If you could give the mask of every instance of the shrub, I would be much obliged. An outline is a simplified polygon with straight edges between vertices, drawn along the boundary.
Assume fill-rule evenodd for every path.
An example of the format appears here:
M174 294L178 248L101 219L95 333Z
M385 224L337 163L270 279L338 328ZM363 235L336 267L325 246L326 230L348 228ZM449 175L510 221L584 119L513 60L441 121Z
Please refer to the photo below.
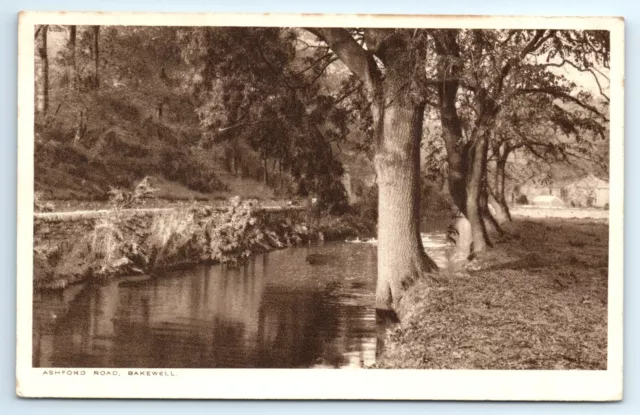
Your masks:
M334 215L341 215L347 213L350 209L348 198L348 195L342 183L336 180L332 180L330 183L320 188L318 193L319 207L321 211Z
M109 201L117 208L127 208L141 204L147 199L151 197L158 189L154 188L151 183L151 179L148 175L136 185L133 191L129 191L119 188L111 188L109 191Z
M363 195L353 207L355 214L362 219L365 223L369 223L375 225L377 223L378 213L378 185L373 185L363 191Z
M35 192L34 195L34 211L37 212L51 212L55 209L52 203L43 201L42 198L42 193L40 192Z
M213 167L194 157L190 157L186 152L176 151L166 147L161 151L160 158L160 171L167 179L177 181L182 183L187 187L192 190L203 192L209 192L228 189L218 178Z

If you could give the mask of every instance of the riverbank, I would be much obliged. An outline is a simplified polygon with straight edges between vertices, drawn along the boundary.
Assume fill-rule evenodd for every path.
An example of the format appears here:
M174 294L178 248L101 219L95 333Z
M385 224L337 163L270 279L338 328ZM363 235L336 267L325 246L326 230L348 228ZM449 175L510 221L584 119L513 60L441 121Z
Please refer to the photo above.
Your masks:
M378 360L376 367L387 368L460 369L600 369L606 369L607 353L608 226L597 220L547 218L543 219L517 219L512 225L512 236L496 244L493 249L472 262L462 271L441 271L437 282L420 282L409 290L402 304L403 322L388 332L384 356Z
M65 213L40 213L34 217L34 289L63 289L76 282L107 279L124 275L151 274L163 270L202 263L222 263L237 264L254 254L310 242L322 233L328 241L367 232L367 226L361 224L356 217L324 217L311 220L306 210L298 207L264 207L248 201L222 208L196 206L180 209L146 209L128 210L122 209Z

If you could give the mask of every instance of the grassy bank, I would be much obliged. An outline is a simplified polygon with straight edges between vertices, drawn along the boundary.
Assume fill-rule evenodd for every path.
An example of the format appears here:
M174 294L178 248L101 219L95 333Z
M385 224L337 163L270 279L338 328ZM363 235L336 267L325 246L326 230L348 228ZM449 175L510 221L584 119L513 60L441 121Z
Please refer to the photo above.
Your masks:
M607 347L608 225L587 220L540 219L536 220L517 220L513 225L511 237L496 244L494 249L474 261L463 271L442 271L437 282L420 282L409 291L402 304L403 322L388 333L385 352L377 366L387 368L467 369L606 369Z

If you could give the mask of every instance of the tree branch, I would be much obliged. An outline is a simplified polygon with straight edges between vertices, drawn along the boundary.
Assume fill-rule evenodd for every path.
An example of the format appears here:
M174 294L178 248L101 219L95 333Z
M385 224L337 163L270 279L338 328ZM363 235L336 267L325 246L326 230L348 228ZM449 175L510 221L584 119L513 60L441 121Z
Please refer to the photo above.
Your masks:
M363 81L367 90L372 93L379 83L381 78L381 74L375 62L372 54L362 48L345 28L307 28L305 29L317 36L325 42L345 65L359 78Z
M293 75L299 75L304 73L313 68L319 63L324 60L331 57L333 53L329 52L319 58L315 60L307 67L298 71L293 73Z
M522 49L516 58L510 59L507 62L502 68L499 75L496 90L496 95L499 96L503 87L505 79L515 64L525 58L530 53L535 51L550 38L556 33L552 29L545 36L546 30L537 30L532 38Z
M603 89L596 73L598 73L606 79L609 80L609 78L600 71L593 67L582 68L573 62L567 60L563 57L561 62L555 63L547 63L538 66L545 67L555 67L562 68L566 64L570 66L583 73L587 72L592 75L596 83L600 93L603 98L610 102L610 98L606 95Z
M530 94L534 94L538 93L545 94L558 98L570 101L577 104L583 108L588 110L605 120L608 121L607 117L598 110L598 109L591 105L587 104L576 98L566 93L557 90L552 88L524 88L515 92L517 93Z

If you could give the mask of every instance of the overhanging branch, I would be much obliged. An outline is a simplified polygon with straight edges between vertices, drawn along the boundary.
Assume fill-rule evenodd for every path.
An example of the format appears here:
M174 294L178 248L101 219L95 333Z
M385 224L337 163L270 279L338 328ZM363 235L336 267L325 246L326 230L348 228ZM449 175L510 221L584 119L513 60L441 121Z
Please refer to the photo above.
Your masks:
M315 35L326 43L344 64L359 78L365 83L365 87L372 93L380 81L381 75L374 60L373 56L362 47L351 35L345 28L305 28L311 33Z
M528 94L544 94L572 102L587 110L588 110L602 118L604 120L608 121L607 117L603 114L596 108L593 106L583 102L579 99L568 94L557 90L552 88L525 88L517 91L517 93Z

